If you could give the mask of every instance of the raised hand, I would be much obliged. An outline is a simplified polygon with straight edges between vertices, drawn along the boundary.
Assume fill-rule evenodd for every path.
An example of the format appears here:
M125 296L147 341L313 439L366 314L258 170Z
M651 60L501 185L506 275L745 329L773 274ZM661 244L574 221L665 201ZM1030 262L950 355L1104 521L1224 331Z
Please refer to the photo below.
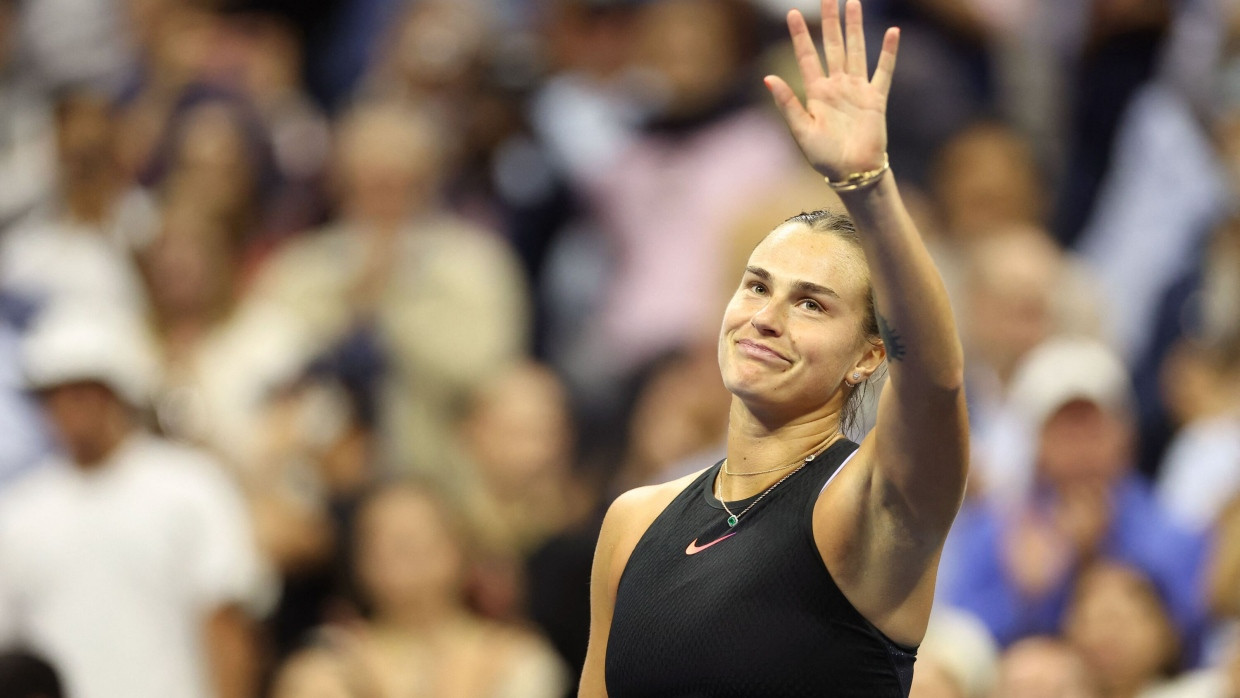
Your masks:
M860 0L848 0L845 7L844 30L842 34L837 0L822 0L822 27L826 61L825 71L803 16L795 9L788 14L788 24L806 95L804 106L785 81L776 75L766 76L765 81L805 157L817 171L832 181L838 181L854 174L878 169L883 165L887 147L886 107L899 40L899 30L891 27L884 35L882 51L873 78L868 78Z

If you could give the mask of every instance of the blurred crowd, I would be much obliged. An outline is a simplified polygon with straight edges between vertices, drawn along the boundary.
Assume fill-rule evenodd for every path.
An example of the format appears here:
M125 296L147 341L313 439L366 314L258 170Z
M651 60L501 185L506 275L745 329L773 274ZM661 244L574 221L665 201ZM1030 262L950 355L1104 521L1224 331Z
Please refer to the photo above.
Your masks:
M0 697L89 698L555 698L574 694L587 639L589 567L602 512L620 491L698 470L722 457L728 405L714 356L719 319L753 244L790 214L840 205L802 161L760 84L764 73L794 74L782 14L810 0L0 0ZM1240 94L1240 3L1235 0L864 0L868 32L898 24L903 40L889 108L891 165L948 285L965 345L973 445L969 493L942 557L936 610L916 665L914 698L1229 698L1240 694Z

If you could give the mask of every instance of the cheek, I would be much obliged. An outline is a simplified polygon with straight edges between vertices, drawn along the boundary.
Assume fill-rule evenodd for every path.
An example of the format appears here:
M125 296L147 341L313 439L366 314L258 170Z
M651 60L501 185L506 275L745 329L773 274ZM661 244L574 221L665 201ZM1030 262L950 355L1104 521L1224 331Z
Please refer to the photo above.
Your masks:
M724 367L726 359L726 350L729 345L731 335L746 324L750 316L742 306L741 301L734 297L725 308L721 323L718 345L718 351L720 367Z
M728 302L724 309L721 325L721 335L725 335L730 332L744 325L751 317L752 313L746 306L746 301L738 291Z
M824 328L820 326L814 326L796 334L793 343L794 347L806 366L816 373L842 373L852 363L858 348L850 335L845 337L845 333L830 331L836 328Z

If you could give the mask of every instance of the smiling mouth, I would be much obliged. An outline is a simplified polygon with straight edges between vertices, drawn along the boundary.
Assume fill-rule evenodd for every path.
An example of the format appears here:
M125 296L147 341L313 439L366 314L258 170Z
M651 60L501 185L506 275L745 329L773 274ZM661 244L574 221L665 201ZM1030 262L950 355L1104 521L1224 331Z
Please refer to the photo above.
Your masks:
M754 358L770 361L776 361L790 363L792 361L780 353L770 348L751 340L739 340L737 345L743 353Z

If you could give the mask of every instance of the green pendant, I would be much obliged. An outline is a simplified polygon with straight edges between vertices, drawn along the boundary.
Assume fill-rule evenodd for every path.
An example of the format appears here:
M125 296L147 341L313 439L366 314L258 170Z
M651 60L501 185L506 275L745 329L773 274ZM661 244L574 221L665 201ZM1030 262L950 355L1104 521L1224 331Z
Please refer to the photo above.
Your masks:
M727 520L729 527L733 527L737 525L738 521L737 517L735 515L731 515Z

